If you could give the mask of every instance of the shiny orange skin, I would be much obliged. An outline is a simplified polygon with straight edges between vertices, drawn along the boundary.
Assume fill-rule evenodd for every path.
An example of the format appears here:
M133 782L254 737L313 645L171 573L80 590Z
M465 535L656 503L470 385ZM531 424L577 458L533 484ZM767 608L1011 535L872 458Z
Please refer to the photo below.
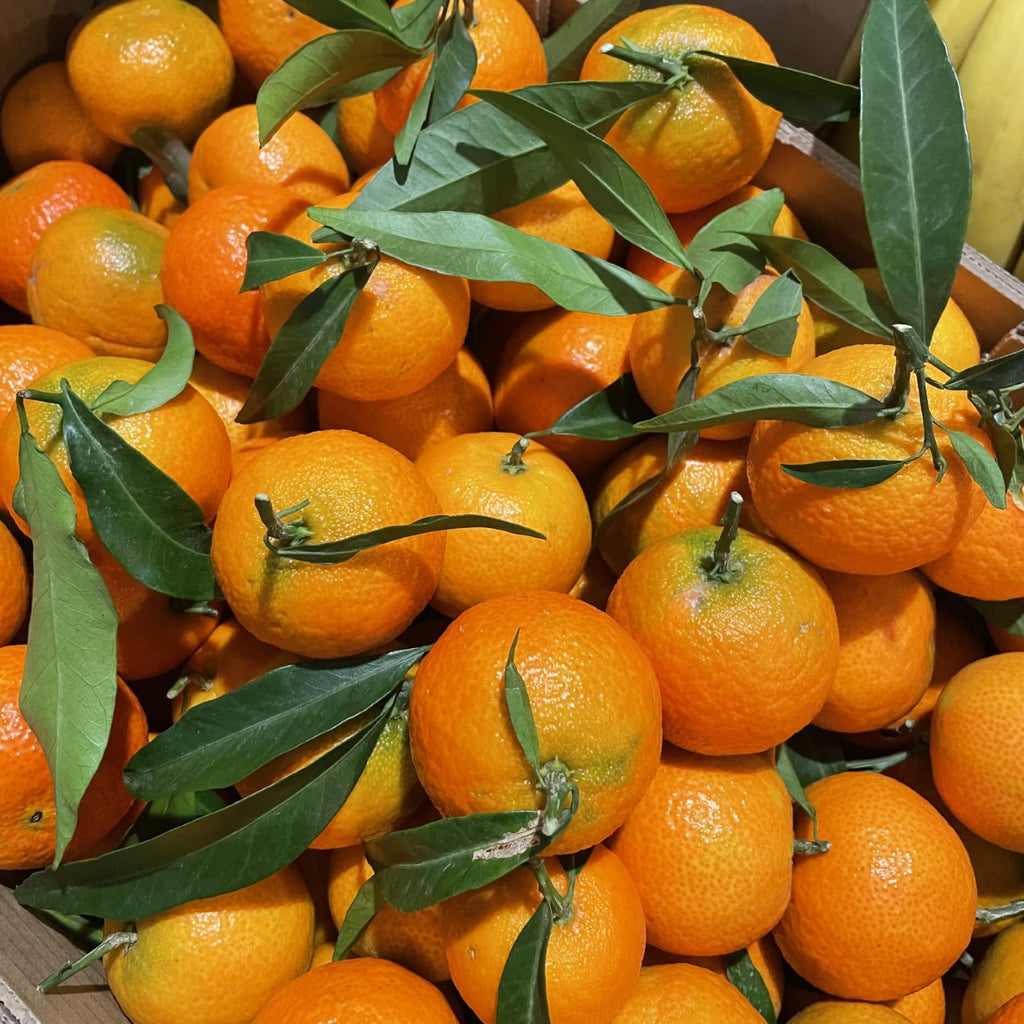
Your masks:
M543 797L513 731L504 695L504 672L512 641L520 631L514 662L524 679L537 729L541 765L557 758L568 768L579 791L579 808L563 834L544 850L545 855L578 851L607 838L626 818L656 772L661 744L661 714L657 683L647 659L633 640L606 614L568 595L548 592L527 592L483 601L463 613L450 624L420 664L410 699L410 743L414 765L428 797L444 816L462 815L474 812L542 808Z
M14 535L4 522L0 521L0 580L4 581L0 592L0 645L9 644L16 636L28 613L30 596L30 585L29 566L26 556Z
M716 956L742 948L769 932L785 911L790 891L793 833L791 800L769 754L707 758L666 744L654 779L610 844L634 878L644 907L649 941L661 950L688 956Z
M336 345L316 376L316 386L358 401L373 401L401 397L423 388L451 364L463 342L468 328L470 305L468 281L404 264L385 255L376 263L363 290L357 295ZM268 329L273 338L303 298L335 272L330 262L261 286L261 300ZM302 213L282 233L310 244L312 235L319 225ZM344 209L357 194L352 191L318 204L322 207ZM323 252L331 253L341 248L336 244L316 243Z
M566 923L553 925L544 964L548 1008L551 1024L609 1024L628 998L639 976L644 948L644 922L640 899L623 863L605 847L597 845L578 874L572 900L572 916ZM499 980L511 946L540 902L541 894L533 871L524 865L487 886L450 899L447 911L448 926L447 959L454 986L484 1024L494 1024ZM544 861L557 891L565 896L569 880L557 859Z
M67 333L85 342L96 354L142 358L155 363L167 342L167 326L154 308L165 301L159 271L169 230L137 212L94 206L71 211L43 233L32 257L27 296L32 321Z
M790 422L762 420L755 425L748 450L748 476L755 508L771 532L817 565L843 572L876 575L913 569L942 555L958 541L981 512L986 500L942 431L937 431L938 448L948 464L940 482L930 458L924 455L881 483L866 488L842 489L803 482L785 473L780 466L843 459L907 459L921 450L923 432L918 399L912 387L904 415L833 429L807 427ZM879 400L890 391L894 374L893 348L883 345L856 345L817 356L798 371L851 385ZM987 445L976 412L962 392L930 389L929 402L932 415L951 429L960 430Z
M418 911L406 913L384 903L352 948L356 956L372 956L396 962L435 984L451 979L445 952L446 940L446 900ZM373 871L364 854L363 848L361 844L331 850L330 854L327 891L332 918L340 930L346 914L361 885L372 877Z
M723 197L751 180L767 159L781 118L780 112L761 103L742 88L728 68L711 58L697 57L688 64L693 81L635 105L615 122L605 138L645 180L668 214L696 210ZM776 63L771 47L748 22L725 11L705 5L677 4L639 11L623 19L595 39L580 70L580 80L626 81L659 80L657 71L628 63L600 51L608 43L621 45L622 39L672 60L681 58L688 49L703 49L765 63Z
M28 313L27 289L33 253L44 230L69 211L83 206L102 205L128 210L132 204L129 196L115 181L102 171L84 162L72 160L51 160L38 164L7 181L0 189L0 236L5 240L0 259L0 300L22 312Z
M963 1024L990 1024L994 1014L1009 1001L1024 992L1024 922L1017 922L997 936L974 966L970 979L964 993L960 1009Z
M858 1001L843 1001L832 999L824 993L798 978L793 978L794 983L787 988L783 1019L796 1019L796 1015L814 1004L816 1014L823 1014L826 1007L835 1015L840 1024L847 1020L855 1024L861 1019L853 1016L855 1009L863 1009L870 1014L870 1020L875 1019L874 1006L894 1011L913 1024L945 1024L947 999L942 977L921 989L900 998L879 1003L866 1003ZM793 1018L785 1016L793 1013Z
M79 160L109 172L122 146L101 133L91 121L71 88L65 62L60 60L37 65L18 77L6 91L0 111L0 142L12 170L17 174L47 160Z
M933 674L936 627L935 599L927 579L914 572L869 576L822 571L822 578L836 608L840 636L838 668L824 705L812 721L822 728L847 733L878 729L895 721L917 703L925 691Z
M361 175L376 169L391 159L394 154L394 134L385 127L378 116L376 99L373 92L341 99L338 103L338 117L337 134L342 151L352 171Z
M493 406L490 383L478 361L468 349L464 347L459 349L452 363L424 387L405 396L375 401L358 401L345 398L328 390L317 389L317 409L321 428L355 430L384 442L414 461L435 443L458 434L484 432L493 426Z
M40 743L19 710L19 697L27 649L23 644L0 647L0 769L4 782L0 799L0 870L42 869L54 859L56 833L56 813L52 775ZM110 737L99 766L79 806L77 828L64 856L69 861L87 855L133 806L133 799L121 781L121 771L131 756L147 742L148 730L145 714L133 692L118 679Z
M556 189L493 214L494 219L527 234L604 259L609 259L616 236L614 228L587 200L575 182L569 181ZM472 280L469 285L474 302L495 309L522 312L550 309L555 306L555 301L535 285L513 281Z
M230 476L230 445L222 422L207 401L189 385L176 397L153 411L125 416L104 416L106 424L182 487L201 508L206 521L212 520ZM96 399L114 379L135 383L152 366L147 361L109 356L98 356L64 365L40 375L31 386L43 392L59 393L61 379L66 379L74 393L87 403ZM96 538L81 489L71 475L66 448L60 433L60 411L57 405L35 401L25 404L29 427L40 448L50 456L75 502L78 535L88 547L94 545ZM18 472L18 447L21 427L15 410L0 425L0 496L10 511ZM15 515L19 527L26 531L26 525Z
M126 1015L136 1024L167 1024L184 1018L195 1024L247 1024L276 992L309 969L313 948L314 916L312 899L299 871L291 864L260 881L224 894L197 900L131 923L136 935L135 942L106 954L103 961L109 987ZM126 922L106 921L103 929L108 934L125 929Z
M597 546L612 571L618 576L636 555L651 543L690 528L721 523L732 492L738 492L746 501L741 511L741 524L750 527L750 507L746 473L746 441L721 442L699 438L691 450L679 459L665 479L644 496L608 520L614 508L635 489L663 472L667 462L667 447L664 437L646 437L614 460L603 473L592 501L592 514L597 534Z
M62 332L34 324L0 324L0 418L14 407L16 393L44 372L65 363L91 357L94 353L85 343Z
M545 539L480 528L452 531L448 537L440 580L430 604L449 618L486 599L532 589L568 592L577 580L590 551L590 517L584 493L568 466L538 442L530 442L520 460L507 458L520 440L517 435L497 431L457 435L431 446L415 463L437 495L445 514L485 514L529 527L542 533Z
M785 740L811 721L824 703L838 666L839 634L833 601L813 568L776 542L741 528L730 549L730 579L715 579L707 567L721 532L720 527L697 527L659 540L639 553L621 574L608 600L607 611L646 650L659 680L663 700L665 737L673 744L705 754L739 754L759 752Z
M477 54L477 68L468 88L507 91L546 82L548 69L541 38L530 15L516 0L476 0L473 5L473 23L467 28ZM431 58L426 58L403 69L375 92L378 118L390 132L397 133L405 122L412 106L427 79ZM467 96L459 104L463 106L476 100Z
M308 657L331 658L363 653L395 638L427 604L437 585L445 543L444 534L436 532L395 541L362 552L336 565L321 565L286 558L269 550L263 541L266 530L254 506L254 495L268 494L277 513L309 500L309 506L301 511L301 519L312 532L311 543L329 542L383 527L406 524L442 511L426 480L403 455L377 441L351 431L320 431L281 438L251 458L235 475L223 499L214 528L211 551L215 575L236 617L259 639Z
M305 201L280 185L241 184L212 189L192 203L173 224L164 247L160 269L160 277L166 301L184 317L191 328L197 350L223 369L254 379L271 341L257 291L240 292L247 262L246 239L254 231L279 232L305 209Z
M693 314L688 306L680 304L657 309L636 316L630 342L630 364L638 391L655 413L665 413L673 408L680 383L690 364L691 341L695 332ZM739 334L727 344L700 344L699 349L700 373L697 380L696 397L701 398L728 383L760 374L793 372L814 356L814 336L809 307L803 301L796 334L789 356L776 356L760 351ZM734 297L720 289L713 290L703 308L709 326L713 329L741 327L754 305L777 275L768 271L760 275ZM693 298L697 295L695 280L685 271L673 267L654 282L671 294ZM717 440L732 440L747 436L752 431L752 422L740 422L703 428L700 436Z
M526 315L505 345L494 384L495 422L499 430L522 434L548 429L561 415L586 398L608 386L629 370L628 350L632 319L556 309ZM607 442L550 434L541 440L581 478L599 469L631 443L627 441Z
M825 992L847 999L878 1001L899 998L932 983L954 964L970 941L978 892L967 853L955 832L925 799L895 779L873 773L846 771L812 783L805 791L817 814L817 834L832 845L825 854L798 857L794 868L791 901L773 934L784 957L800 975ZM810 819L798 812L797 839L813 839Z
M91 119L105 135L126 146L134 145L132 134L141 127L156 127L191 145L205 126L228 106L234 79L234 63L228 46L216 23L198 7L182 0L129 0L93 10L78 22L68 42L66 60L72 88Z
M790 1019L790 1024L907 1024L909 1018L889 1007L874 1003L855 1001L824 1000L810 1005Z
M764 1019L734 986L714 972L691 964L677 963L646 966L641 971L638 981L625 1005L613 1019L612 1024L756 1024Z
M1019 813L1024 795L1024 746L1021 739L1024 728L1024 693L1020 684L1024 663L1022 651L995 654L966 666L951 679L940 696L933 711L930 753L935 786L952 813L976 834L1006 849L1024 853L1024 821Z
M362 1024L458 1024L458 1020L443 995L434 985L405 968L391 961L369 957L332 962L311 970L280 990L253 1019L252 1024L338 1024L342 1021L358 1021Z
M189 202L193 203L211 189L227 186L261 184L285 187L300 197L306 205L315 205L347 190L351 180L344 158L325 130L309 116L299 111L289 116L272 136L261 145L255 104L243 104L227 110L206 126L196 141L189 166L188 181Z

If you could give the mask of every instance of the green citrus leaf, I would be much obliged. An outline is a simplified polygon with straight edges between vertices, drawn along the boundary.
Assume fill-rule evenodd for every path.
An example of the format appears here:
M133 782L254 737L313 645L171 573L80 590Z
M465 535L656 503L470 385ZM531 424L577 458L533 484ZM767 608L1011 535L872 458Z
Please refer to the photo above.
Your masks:
M565 412L547 429L530 433L528 437L542 437L546 435L572 436L600 440L615 440L634 436L633 423L650 416L651 412L640 396L631 373L626 373L601 390L589 396Z
M79 803L103 756L113 717L116 694L116 613L106 589L76 533L76 515L73 501L52 461L40 450L28 429L21 404L17 405L23 424L19 445L20 476L14 495L15 508L28 524L33 538L33 582L26 657L19 699L20 710L44 752L54 780L56 811L56 846L54 864L59 863L76 827Z
M666 215L645 181L607 142L564 117L519 95L491 90L473 90L473 94L514 118L542 139L597 212L609 222L624 239L676 266L689 266L679 240Z
M753 963L747 950L743 949L726 956L726 975L731 984L739 990L764 1019L767 1024L776 1024L776 1017L770 995L764 980Z
M883 482L896 474L913 459L900 460L867 459L863 460L833 460L802 464L783 464L780 468L789 475L804 482L823 487L854 489L871 486Z
M391 8L391 15L398 30L399 37L409 46L415 48L425 48L437 26L438 17L444 6L444 0L410 0L410 2L398 7Z
M496 1024L550 1024L546 986L546 953L553 925L552 906L543 898L512 945L500 978L497 991Z
M948 429L936 421L936 425L945 430L956 453L963 462L971 476L984 492L990 504L999 509L1006 508L1006 482L997 460L983 444L965 432Z
M299 561L321 564L338 564L346 561L362 551L408 537L454 529L485 528L546 540L544 535L533 529L524 525L494 517L474 514L434 515L406 524L384 527L342 539L318 544L305 543L290 547L273 547L274 551L281 556Z
M354 210L433 211L453 209L489 214L539 196L563 184L568 177L536 135L490 105L477 102L457 111L420 133L414 156L400 180L391 161L377 171L350 206ZM635 103L664 91L664 85L648 82L562 82L523 88L513 93L548 108L583 128L594 129L609 123Z
M639 9L639 0L588 0L576 8L568 18L544 39L544 48L547 61L549 82L558 82L578 79L583 62L593 43L602 33Z
M370 655L326 661L308 661L278 667L229 692L191 708L182 718L137 752L124 768L124 784L134 796L149 800L181 791L227 788L276 757L361 716L398 687L409 670L429 649L421 647L374 656Z
M158 314L168 325L168 337L166 346L158 361L134 385L122 380L112 381L91 405L93 413L123 416L150 411L161 406L181 393L188 383L194 365L195 351L191 329L183 317L169 305L160 304L155 307Z
M541 768L538 736L525 683L514 661L519 634L517 629L508 654L504 671L504 696L515 736L530 765L539 773Z
M897 320L914 328L922 339L929 340L949 297L961 259L971 195L972 168L962 100L956 75L925 0L872 0L864 23L861 53L860 165L862 190L869 231L880 274Z
M412 829L395 832L365 843L366 856L375 871L381 898L404 913L420 910L457 894L486 885L524 863L545 844L540 832L541 814L536 811L507 811L446 818Z
M697 53L718 59L727 65L746 90L762 102L782 112L787 118L818 122L846 121L857 115L860 99L857 87L797 69L753 61L708 50L698 50Z
M225 800L213 790L176 793L170 796L157 798L147 805L131 830L127 842L141 842L221 809L226 805Z
M671 295L622 267L518 230L485 215L455 211L408 213L355 210L354 205L345 210L311 207L309 217L348 237L359 236L373 239L382 252L407 264L474 280L532 283L565 309L609 315L623 315L645 311L674 303Z
M979 612L986 621L1017 637L1024 637L1024 599L1013 599L1001 601L984 601L967 598L966 601Z
M814 841L818 840L816 812L805 791L805 787L820 776L815 774L815 768L794 752L790 746L784 743L776 747L776 768L791 799L805 811L812 823ZM845 770L838 767L836 771Z
M1004 488L1014 502L1021 508L1022 488L1024 484L1024 441L1019 430L1012 430L996 420L990 419L985 422L987 433L992 443L1003 480Z
M997 358L983 362L952 375L943 385L944 388L954 390L967 390L978 393L1008 389L1017 389L1024 385L1024 348Z
M388 32L397 32L396 21L389 6L382 0L296 0L291 5L307 16L331 28L338 30L358 28Z
M686 251L688 259L706 281L719 283L731 293L736 294L763 272L765 259L758 249L743 237L749 233L769 233L783 206L783 194L777 189L770 189L720 213L698 231Z
M757 419L780 419L815 427L836 427L865 422L878 418L887 409L883 404L865 393L841 383L801 374L761 374L728 383L698 400L635 425L638 432L694 430L720 424Z
M763 252L777 270L792 270L799 277L805 297L851 326L891 342L895 314L889 309L885 300L866 287L861 279L824 248L802 239L759 233L749 232L745 234Z
M772 281L758 298L741 327L714 332L716 337L743 336L749 345L761 351L779 357L789 357L798 329L797 318L801 312L802 290L799 280L788 271Z
M349 29L314 38L292 53L260 86L256 100L261 145L266 143L288 117L296 111L327 104L352 93L355 83L381 72L400 69L420 59L422 52L404 44L392 35L369 29Z
M131 575L150 588L173 597L195 600L212 600L217 594L209 555L210 529L204 522L201 508L182 488L94 414L63 380L61 384L62 431L72 473L85 495L91 522L104 545Z
M348 956L353 947L379 910L383 904L379 897L375 879L372 875L360 887L352 901L338 930L338 934L332 959L339 960Z
M417 95L407 117L395 139L394 154L398 165L406 168L411 158L419 135L425 126L434 123L453 111L466 92L477 68L477 53L460 10L456 7L441 24L434 41L434 54L424 86Z
M92 859L63 864L59 869L35 872L15 890L15 897L26 906L92 915L132 922L195 899L222 894L254 883L292 862L320 833L347 798L363 770L391 711L387 704L370 724L309 764L246 798L145 841Z
M264 284L321 265L327 258L327 253L298 239L266 231L254 231L246 237L247 256L245 274L240 288L241 292L254 290Z
M295 409L307 395L325 361L337 345L353 304L372 273L373 264L328 277L302 299L276 334L262 362L249 394L236 416L236 422L249 423L275 418Z

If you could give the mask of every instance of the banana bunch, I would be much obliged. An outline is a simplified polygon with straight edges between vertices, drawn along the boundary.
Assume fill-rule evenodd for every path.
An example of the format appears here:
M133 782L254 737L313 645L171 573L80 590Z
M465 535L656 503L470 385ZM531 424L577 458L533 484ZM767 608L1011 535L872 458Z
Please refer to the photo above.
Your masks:
M1024 141L1024 63L1020 58L1021 41L1024 36L1024 0L930 0L931 11L959 75L971 145L973 166L973 194L966 241L995 262L1024 276L1021 242L1024 235Z

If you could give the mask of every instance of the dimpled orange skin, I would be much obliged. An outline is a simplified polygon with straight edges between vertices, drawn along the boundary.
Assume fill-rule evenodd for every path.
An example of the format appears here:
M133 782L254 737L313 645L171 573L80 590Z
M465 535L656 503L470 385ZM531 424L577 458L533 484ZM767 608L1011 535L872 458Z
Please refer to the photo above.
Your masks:
M0 591L0 645L8 644L14 638L28 613L30 596L30 582L28 561L18 542L6 524L0 521L0 577L3 581L3 587Z
M449 533L440 580L431 602L432 607L451 618L483 599L530 589L569 591L578 579L590 551L591 523L585 494L568 466L538 442L530 442L518 466L509 467L504 460L520 439L516 434L493 432L458 435L431 446L415 462L435 492L446 514L484 514L524 525L540 532L545 539L474 528Z
M866 731L889 725L916 704L929 685L934 665L936 621L935 603L930 584L915 571L875 577L822 571L822 578L836 606L840 632L839 666L824 705L812 721L822 728L847 733Z
M867 1002L853 1001L846 1002L826 1000L810 1005L790 1019L790 1024L908 1024L909 1018L891 1008Z
M955 963L971 939L978 891L969 859L960 839L936 809L910 788L885 775L849 771L827 777L807 787L807 796L817 812L818 835L832 844L826 853L795 859L791 900L773 934L785 959L807 982L840 998L879 1001L899 998L932 983ZM798 811L797 839L813 839L810 819Z
M710 970L690 964L678 963L646 966L642 969L637 983L624 1006L613 1019L612 1024L756 1024L764 1020L734 985Z
M470 307L469 284L464 278L449 276L404 264L385 255L376 263L364 288L356 297L337 343L316 376L316 386L357 401L374 401L402 397L426 386L450 365L464 341L468 327ZM274 337L299 303L334 272L330 262L267 284L261 287L261 300L269 335ZM320 226L302 213L282 233L310 244L313 232ZM357 194L353 190L318 205L328 208L345 209ZM324 252L336 252L341 246L317 243Z
M514 663L524 679L538 733L541 765L557 757L568 768L579 791L579 808L564 833L544 851L545 855L578 851L605 839L624 821L656 772L661 746L661 704L656 680L644 653L608 615L575 598L551 592L529 592L492 599L470 608L449 625L420 665L410 699L410 744L415 768L431 801L445 816L543 807L543 796L537 789L535 775L515 738L504 695L504 670L513 639L520 630Z
M394 962L369 956L332 962L316 968L296 979L276 994L253 1019L252 1024L343 1024L357 1021L361 1024L458 1024L458 1020L441 991L429 982Z
M28 385L42 373L65 363L92 357L94 353L85 343L60 331L34 324L9 324L0 326L0 419L13 407L17 392Z
M630 341L630 364L638 390L651 409L660 415L673 409L679 384L690 365L691 340L695 330L692 312L686 305L674 305L637 315ZM734 337L729 344L700 344L700 369L695 396L701 398L726 384L758 374L792 372L814 357L814 330L808 305L802 300L796 335L789 356L771 355L756 348L741 335ZM777 276L773 272L760 275L735 296L715 288L703 306L708 324L712 329L741 327L755 303ZM684 270L672 267L654 282L672 294L695 299L697 293L693 278ZM701 437L719 440L731 440L747 436L753 428L753 423L740 421L701 429Z
M645 496L618 513L604 526L613 509L636 488L662 473L667 461L667 446L663 437L647 437L611 463L603 474L592 502L592 514L597 532L597 546L610 568L618 575L639 552L655 541L693 527L719 523L727 508L730 494L735 490L747 501L741 512L741 522L747 527L751 509L746 474L746 441L720 442L700 438L692 449L677 462L666 478Z
M389 526L402 525L442 512L435 495L408 459L381 443L354 432L337 430L299 434L276 441L251 458L234 477L220 507L213 534L211 552L215 575L235 615L256 638L311 658L335 658L361 653L397 637L426 605L436 586L445 544L444 533L436 532L399 540L360 552L346 562L333 565L309 564L270 552L264 542L265 528L253 504L256 493L268 494L277 513L309 500L300 515L312 534L309 543L325 543Z
M1024 1024L1024 991L1001 1006L990 1019L989 1024Z
M831 598L812 567L774 541L741 528L730 549L730 581L712 579L705 566L721 533L720 527L699 527L664 538L641 551L621 574L608 600L607 612L634 637L650 658L661 687L666 739L680 747L706 754L755 753L780 743L808 724L823 704L838 667L839 630ZM751 672L751 658L757 661L758 671Z
M576 879L570 921L554 925L547 948L544 966L550 1024L609 1024L628 998L639 975L643 956L645 931L643 913L635 887L623 863L605 847L596 845ZM524 865L484 888L462 894L449 901L447 955L452 981L460 994L484 1024L495 1023L499 980L512 945L541 900L534 871ZM569 879L558 861L546 861L555 888L565 896Z
M187 1019L191 1024L248 1024L272 995L308 969L313 951L314 911L308 888L297 868L290 865L260 881L222 895L191 901L131 924L137 936L134 943L109 952L103 960L109 986L123 1011L136 1024L166 1024ZM126 922L106 921L104 934L125 930Z
M1024 800L1024 652L1003 652L975 662L960 670L946 686L933 709L930 749L933 776L938 791L952 813L972 831L996 845L1017 852L1024 852L1024 816L1020 813Z
M605 138L642 175L667 213L691 211L715 201L750 181L766 160L782 115L751 97L722 63L709 58L696 58L690 65L693 81L637 104L618 119ZM600 51L604 45L625 40L674 60L690 49L704 49L766 63L777 63L769 45L749 23L727 12L696 4L681 4L640 11L623 19L594 40L581 68L580 80L624 81L659 80L657 71L625 62Z
M1024 922L1018 922L998 935L979 961L975 963L970 979L963 995L961 1008L962 1024L991 1024L991 1019L997 1010L1019 994L1024 993Z
M866 488L842 489L803 482L782 471L781 465L848 459L906 459L917 454L922 445L923 429L916 391L911 387L907 412L895 419L882 418L859 425L832 429L806 427L791 422L762 420L754 426L748 451L748 476L755 508L771 532L817 565L843 572L876 575L893 573L923 565L950 550L981 512L986 501L943 431L937 431L938 448L948 464L942 480L937 482L935 469L927 452L884 482ZM881 401L892 386L894 371L893 347L883 345L855 345L821 355L802 366L798 372L846 383ZM963 392L928 389L932 416L951 429L963 431L987 446L987 439L978 426L978 416Z
M793 831L791 801L768 753L728 757L705 757L666 744L654 779L631 814L609 843L634 877L644 908L650 942L663 951L690 956L715 956L743 948L770 931L785 910L790 893Z
M188 384L178 396L156 409L127 416L104 415L105 423L182 487L201 508L206 522L213 518L230 476L230 443L225 429L213 407ZM144 360L106 356L66 364L37 377L31 386L42 392L59 393L61 379L67 379L72 390L87 404L97 398L113 380L136 381L153 366ZM75 503L78 535L88 546L96 541L82 491L69 472L67 451L60 434L60 407L52 403L26 402L29 427L38 445L54 462ZM12 513L12 497L18 474L19 417L13 409L0 426L0 496ZM15 515L18 525L26 532L27 526Z

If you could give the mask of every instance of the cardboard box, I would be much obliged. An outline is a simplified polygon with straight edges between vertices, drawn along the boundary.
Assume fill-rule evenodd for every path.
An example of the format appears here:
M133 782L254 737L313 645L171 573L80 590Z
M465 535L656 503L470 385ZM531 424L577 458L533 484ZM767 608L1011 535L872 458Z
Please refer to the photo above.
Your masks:
M80 952L67 938L18 905L9 886L0 883L0 1024L122 1024L125 1019L105 985L102 967L96 963L49 996L41 995L34 986L66 960L77 958ZM812 239L827 246L851 267L871 263L869 240L854 166L811 134L784 123L768 162L755 181L763 187L780 187ZM984 348L990 348L1024 320L1024 284L967 247L953 293L976 328ZM0 86L35 61L28 55L44 53L58 57L77 14L89 7L88 0L23 3L8 0L4 6L5 31L0 49ZM774 19L782 20L778 5L772 5ZM814 18L823 5L815 5Z

